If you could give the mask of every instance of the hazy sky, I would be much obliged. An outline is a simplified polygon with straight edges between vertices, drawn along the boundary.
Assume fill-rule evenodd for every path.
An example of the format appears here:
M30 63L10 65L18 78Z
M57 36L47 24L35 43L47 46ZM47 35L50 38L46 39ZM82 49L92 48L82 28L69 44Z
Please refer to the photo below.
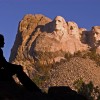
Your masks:
M91 27L97 25L99 25L100 27L100 0L0 0L0 33L4 35L5 39L5 46L3 50L4 50L4 55L7 60L9 59L11 49L14 43L16 34L17 32L19 22L23 17L24 15L29 14L42 14L49 18L54 19L54 17L58 16L59 15L65 18L66 21L73 21L77 23L79 27L83 27L89 30L91 30Z

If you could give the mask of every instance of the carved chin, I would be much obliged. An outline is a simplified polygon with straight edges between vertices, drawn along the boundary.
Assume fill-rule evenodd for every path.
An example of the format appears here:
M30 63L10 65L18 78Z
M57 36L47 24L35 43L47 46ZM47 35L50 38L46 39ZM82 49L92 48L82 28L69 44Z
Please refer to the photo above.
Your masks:
M97 44L100 44L100 40L95 40L96 45Z
M99 41L100 39L99 37L95 37L95 41Z
M56 29L55 27L55 31L61 31L62 29L57 27Z
M55 29L55 31L60 31L60 29Z

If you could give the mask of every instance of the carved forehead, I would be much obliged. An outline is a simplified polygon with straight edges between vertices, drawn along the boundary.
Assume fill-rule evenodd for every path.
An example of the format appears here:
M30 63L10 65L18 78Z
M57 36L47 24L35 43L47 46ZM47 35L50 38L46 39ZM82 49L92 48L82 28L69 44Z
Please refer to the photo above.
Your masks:
M78 28L82 31L86 31L88 29L84 28Z
M54 22L55 20L59 20L65 23L66 22L64 18L61 16L57 16L54 18Z
M68 24L70 26L77 26L77 24L75 22L71 21L69 21Z
M91 30L95 31L99 31L100 33L100 26L95 26L91 28L93 29Z

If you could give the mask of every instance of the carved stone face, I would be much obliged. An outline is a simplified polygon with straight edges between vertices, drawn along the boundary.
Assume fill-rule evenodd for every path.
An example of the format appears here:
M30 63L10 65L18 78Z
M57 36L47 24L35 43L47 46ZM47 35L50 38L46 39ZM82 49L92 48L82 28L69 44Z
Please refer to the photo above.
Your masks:
M80 39L82 43L86 43L87 35L86 37L87 31L85 28L79 28L79 31Z
M95 41L96 42L100 42L100 26L94 26L92 29L93 34Z
M75 37L75 38L79 39L80 35L79 37L79 30L77 24L74 22L69 21L68 24L69 30L69 34Z
M58 16L54 19L53 23L55 32L56 31L60 31L64 29L64 24L66 23L63 17L59 16Z
M94 35L95 41L99 41L100 39L100 33L94 33Z

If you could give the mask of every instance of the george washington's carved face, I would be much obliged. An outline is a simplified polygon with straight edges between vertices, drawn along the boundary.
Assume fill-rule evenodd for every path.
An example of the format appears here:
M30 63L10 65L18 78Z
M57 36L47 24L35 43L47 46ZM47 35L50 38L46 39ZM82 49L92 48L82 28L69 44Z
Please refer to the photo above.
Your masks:
M66 41L66 40L68 36L67 24L64 18L60 16L56 16L58 17L55 17L53 21L52 20L53 28L52 26L53 30L52 34L55 39L59 41Z
M66 23L63 17L59 16L58 16L54 19L53 23L54 27L53 25L55 31L60 31L64 30L64 24Z

